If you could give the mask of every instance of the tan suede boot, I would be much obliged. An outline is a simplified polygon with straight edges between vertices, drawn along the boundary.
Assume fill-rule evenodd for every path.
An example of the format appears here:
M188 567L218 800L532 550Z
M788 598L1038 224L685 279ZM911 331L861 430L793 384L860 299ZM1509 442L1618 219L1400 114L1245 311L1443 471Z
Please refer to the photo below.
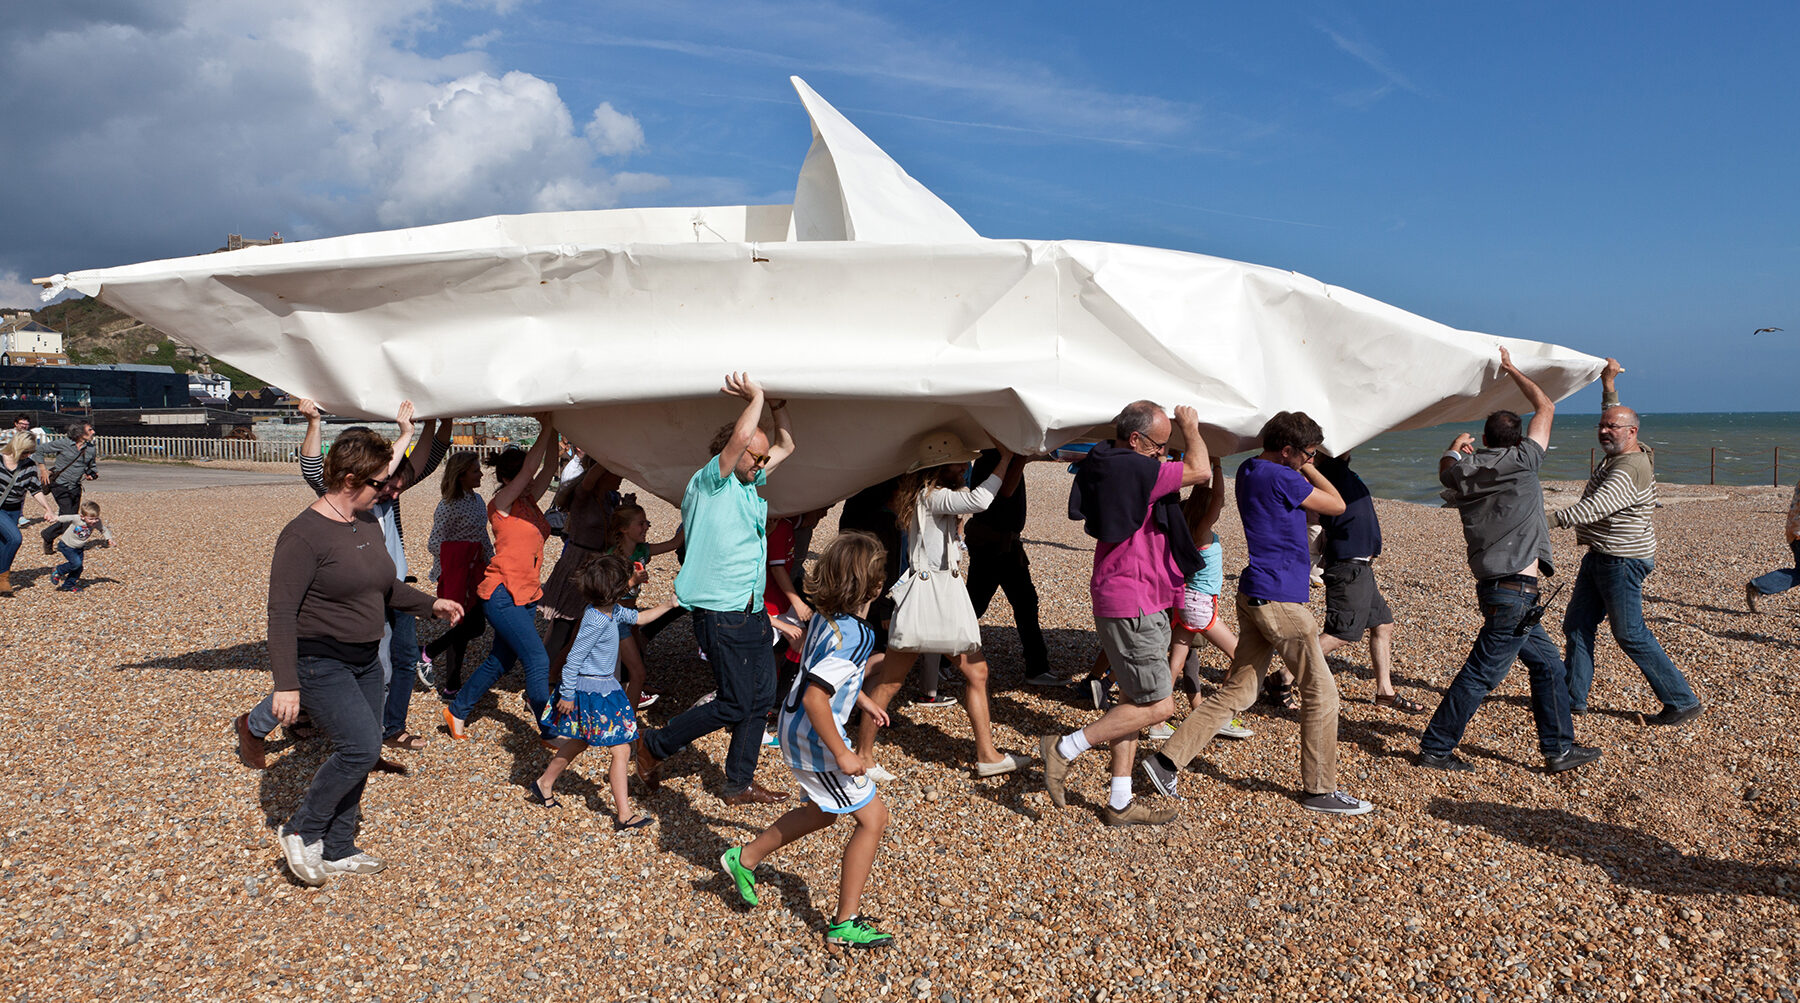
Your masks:
M6 597L14 595L10 582L10 571L6 572L0 572L0 597Z

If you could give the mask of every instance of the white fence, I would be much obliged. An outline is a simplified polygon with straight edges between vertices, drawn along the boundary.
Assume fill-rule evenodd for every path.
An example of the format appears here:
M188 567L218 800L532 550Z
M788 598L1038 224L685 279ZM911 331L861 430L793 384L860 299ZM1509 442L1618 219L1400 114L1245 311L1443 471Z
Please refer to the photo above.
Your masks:
M178 438L130 436L96 436L98 455L103 458L135 458L169 460L220 460L262 462L297 462L299 457L297 442L271 442L243 439ZM475 452L483 458L504 446L452 445L451 452Z

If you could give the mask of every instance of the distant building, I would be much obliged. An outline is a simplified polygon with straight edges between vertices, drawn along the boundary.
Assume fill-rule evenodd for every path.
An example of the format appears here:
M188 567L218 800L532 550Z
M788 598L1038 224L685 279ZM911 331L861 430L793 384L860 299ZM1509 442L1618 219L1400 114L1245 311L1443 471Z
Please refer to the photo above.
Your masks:
M277 231L270 238L264 239L246 238L238 234L228 234L227 243L220 251L230 251L242 249L247 247L277 245L284 242L280 235Z
M85 412L102 408L177 408L188 404L188 377L162 365L118 365L0 366L0 410L32 409Z
M209 401L229 401L232 396L232 386L229 378L218 375L195 372L188 374L189 397Z
M64 351L63 334L38 322L28 313L0 314L0 366L68 365L69 360Z

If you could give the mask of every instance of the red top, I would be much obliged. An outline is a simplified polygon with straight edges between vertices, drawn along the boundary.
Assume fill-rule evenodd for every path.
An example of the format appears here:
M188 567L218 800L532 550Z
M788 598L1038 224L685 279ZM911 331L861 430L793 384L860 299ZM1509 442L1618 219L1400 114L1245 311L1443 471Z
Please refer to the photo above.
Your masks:
M538 601L542 595L540 576L545 544L552 531L535 501L521 495L513 504L509 513L500 513L491 501L487 506L488 519L493 532L494 553L477 593L483 600L490 599L499 585L505 585L515 605L521 606Z

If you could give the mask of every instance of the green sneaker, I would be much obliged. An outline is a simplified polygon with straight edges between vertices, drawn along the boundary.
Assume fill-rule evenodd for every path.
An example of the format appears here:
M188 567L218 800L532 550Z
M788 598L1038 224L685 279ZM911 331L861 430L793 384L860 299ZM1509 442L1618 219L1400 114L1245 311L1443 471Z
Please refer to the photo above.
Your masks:
M893 935L877 930L872 919L856 915L845 921L831 925L826 932L825 939L828 944L863 949L881 948L890 945L894 939Z
M721 856L720 863L723 870L734 882L738 893L745 904L751 906L759 905L759 899L755 891L756 878L751 870L742 866L740 862L741 854L741 847L733 846Z

